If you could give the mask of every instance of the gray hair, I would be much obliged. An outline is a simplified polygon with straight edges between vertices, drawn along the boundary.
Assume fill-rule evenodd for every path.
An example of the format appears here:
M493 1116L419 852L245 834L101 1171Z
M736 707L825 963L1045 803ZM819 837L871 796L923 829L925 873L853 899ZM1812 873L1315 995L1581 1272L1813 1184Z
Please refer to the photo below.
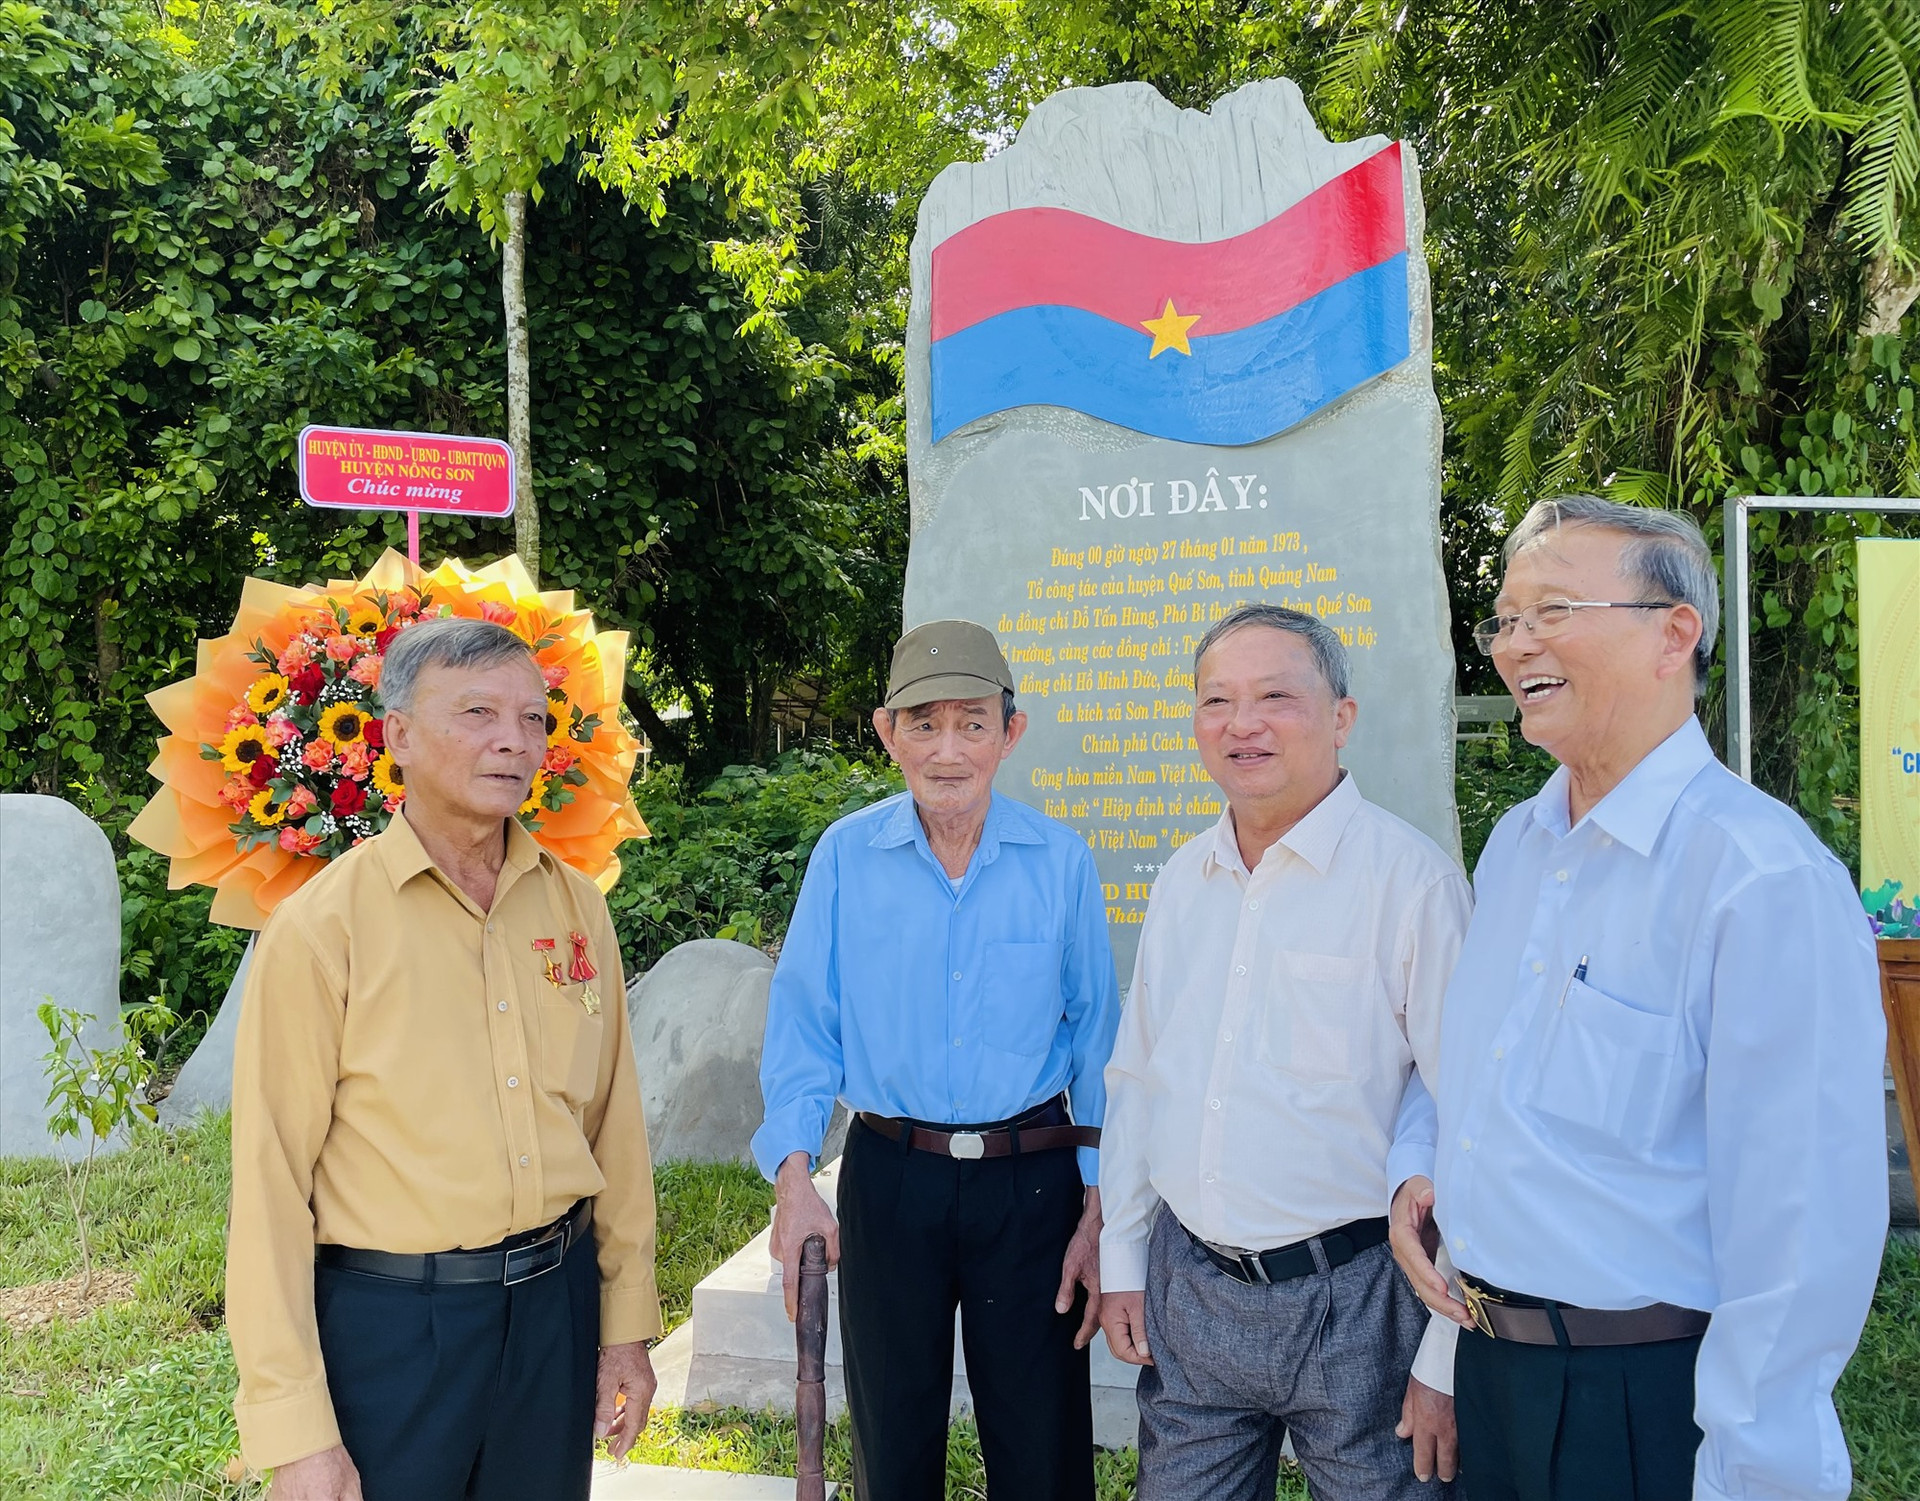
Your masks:
M1208 650L1225 637L1243 628L1261 627L1303 637L1310 647L1320 674L1336 701L1350 697L1350 667L1346 650L1337 632L1316 617L1296 610L1265 603L1241 605L1214 624L1201 639L1194 655L1194 671L1197 678L1201 661Z
M452 617L422 621L399 632L384 653L377 692L386 710L411 713L419 675L424 668L484 669L519 657L534 666L533 654L527 642L506 627L483 619Z
M1584 493L1543 500L1532 506L1506 540L1502 557L1509 562L1516 554L1562 526L1585 525L1620 533L1629 539L1620 556L1620 573L1651 600L1662 600L1690 605L1701 616L1702 632L1694 654L1694 681L1696 696L1704 692L1719 628L1720 612L1719 580L1711 554L1698 523L1687 513L1619 503Z

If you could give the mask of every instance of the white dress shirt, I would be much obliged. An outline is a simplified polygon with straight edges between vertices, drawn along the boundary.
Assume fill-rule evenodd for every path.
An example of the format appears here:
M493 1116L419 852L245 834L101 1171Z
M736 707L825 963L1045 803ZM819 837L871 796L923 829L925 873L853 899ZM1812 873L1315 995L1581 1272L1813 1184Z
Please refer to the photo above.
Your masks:
M1162 1199L1190 1231L1220 1246L1259 1251L1291 1244L1353 1220L1381 1216L1389 1201L1386 1166L1404 1086L1416 1059L1436 1066L1441 999L1467 923L1472 898L1461 869L1424 834L1363 798L1350 774L1248 871L1239 851L1231 811L1171 856L1154 886L1111 1062L1101 1156L1103 1289L1143 1290L1150 1222Z
M1393 1183L1417 1173L1435 1178L1437 1220L1460 1269L1509 1290L1592 1308L1631 1308L1659 1301L1712 1312L1696 1365L1696 1498L1846 1498L1851 1465L1830 1394L1857 1341L1875 1285L1888 1219L1882 1076L1885 1041L1871 933L1847 873L1793 812L1722 768L1691 718L1571 829L1565 769L1497 826L1476 870L1476 912L1446 999L1438 1089L1410 1083L1393 1154Z

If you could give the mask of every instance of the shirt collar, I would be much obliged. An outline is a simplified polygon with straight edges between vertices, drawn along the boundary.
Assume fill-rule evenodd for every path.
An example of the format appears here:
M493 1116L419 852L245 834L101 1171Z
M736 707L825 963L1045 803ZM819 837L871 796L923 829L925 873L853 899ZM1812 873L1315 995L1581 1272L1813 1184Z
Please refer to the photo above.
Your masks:
M976 853L988 859L996 858L1000 843L1038 844L1043 842L1041 834L1027 825L1009 799L996 790L991 793L991 801ZM913 843L931 860L931 850L911 792L896 795L892 806L870 840L872 847L891 848Z
M402 808L394 813L384 831L375 837L374 842L396 891L413 877L434 867L432 859L411 827ZM551 858L517 819L506 819L506 865L522 873Z
M1362 801L1353 773L1344 770L1334 789L1277 841L1323 876L1327 872L1342 835ZM1230 805L1212 830L1213 844L1206 858L1208 865L1243 875L1248 874L1238 843Z
M1693 716L1650 752L1585 816L1614 838L1643 856L1649 855L1682 792L1715 757L1697 718ZM1570 832L1570 774L1564 766L1557 768L1536 799L1532 817L1556 839Z

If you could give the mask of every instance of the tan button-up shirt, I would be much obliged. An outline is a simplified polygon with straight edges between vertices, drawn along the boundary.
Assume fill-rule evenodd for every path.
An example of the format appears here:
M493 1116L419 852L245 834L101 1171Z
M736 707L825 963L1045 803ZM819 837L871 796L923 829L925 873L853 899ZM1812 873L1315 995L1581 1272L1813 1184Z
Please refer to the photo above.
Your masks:
M661 1330L654 1271L655 1211L650 1158L629 1035L618 945L602 894L511 822L492 910L484 912L437 869L402 815L388 826L281 903L259 938L246 984L235 1052L232 1201L226 1309L241 1384L235 1410L246 1459L260 1469L291 1462L340 1442L318 1340L312 1280L316 1242L413 1254L485 1246L559 1218L580 1198L592 1197L602 1293L602 1345L655 1337ZM594 980L568 981L573 933L583 934ZM584 994L589 987L604 1003L590 1015ZM559 964L560 985L548 979L547 958Z

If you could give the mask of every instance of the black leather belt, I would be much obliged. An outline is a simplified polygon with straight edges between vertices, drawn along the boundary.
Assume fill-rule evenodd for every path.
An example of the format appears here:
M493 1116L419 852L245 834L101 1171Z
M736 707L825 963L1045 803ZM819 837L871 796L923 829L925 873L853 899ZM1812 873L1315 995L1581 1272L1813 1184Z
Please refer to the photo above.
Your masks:
M1500 1340L1539 1346L1616 1346L1658 1343L1703 1335L1710 1322L1709 1313L1663 1303L1627 1310L1588 1309L1510 1292L1462 1275L1460 1279L1465 1301L1479 1331Z
M1330 1269L1345 1265L1360 1253L1388 1241L1389 1219L1381 1217L1350 1222L1308 1239L1262 1253L1246 1252L1234 1257L1217 1249L1181 1225L1188 1237L1220 1271L1241 1282L1254 1285L1277 1283L1308 1275L1318 1270L1312 1247L1317 1241Z
M502 1284L511 1287L558 1268L573 1245L586 1236L592 1222L592 1199L581 1199L567 1215L545 1227L513 1236L489 1248L418 1254L402 1254L323 1243L316 1247L316 1260L322 1265L391 1279L429 1284Z
M1056 1097L1008 1121L977 1126L934 1125L860 1111L856 1117L868 1128L896 1143L905 1138L909 1147L965 1160L992 1158L1072 1147L1099 1147L1100 1129L1073 1125L1062 1098Z

